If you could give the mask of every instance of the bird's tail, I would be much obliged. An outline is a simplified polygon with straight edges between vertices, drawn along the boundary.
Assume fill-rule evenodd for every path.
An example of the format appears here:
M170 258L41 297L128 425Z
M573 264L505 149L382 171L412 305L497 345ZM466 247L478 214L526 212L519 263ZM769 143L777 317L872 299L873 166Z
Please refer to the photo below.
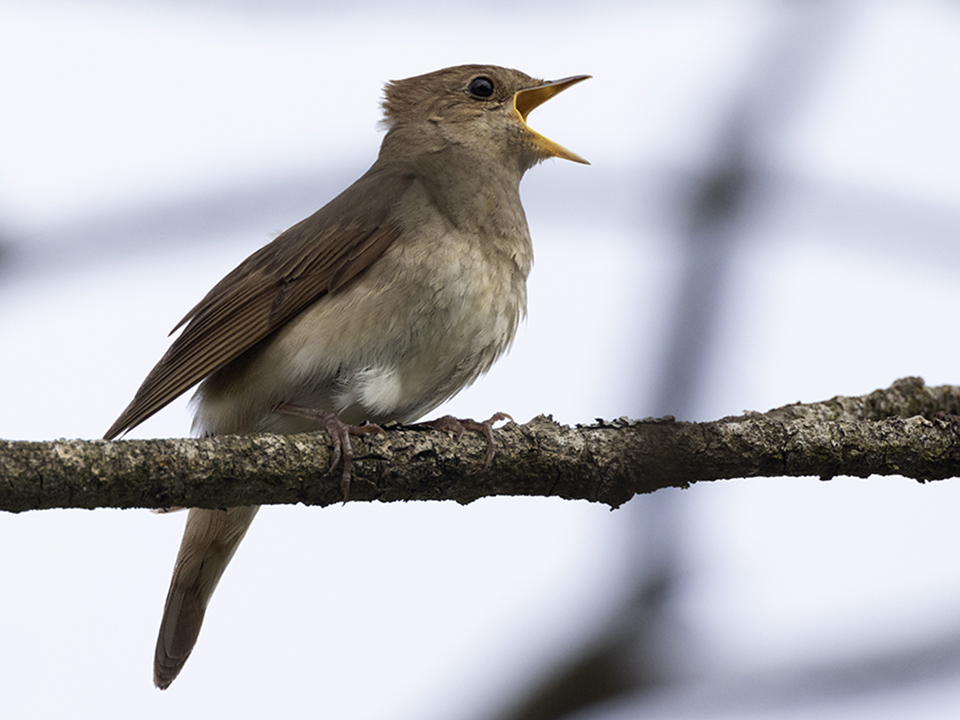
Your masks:
M190 509L183 538L166 601L155 652L154 683L163 690L175 679L189 656L197 640L207 605L223 572L257 512L258 505L220 510Z

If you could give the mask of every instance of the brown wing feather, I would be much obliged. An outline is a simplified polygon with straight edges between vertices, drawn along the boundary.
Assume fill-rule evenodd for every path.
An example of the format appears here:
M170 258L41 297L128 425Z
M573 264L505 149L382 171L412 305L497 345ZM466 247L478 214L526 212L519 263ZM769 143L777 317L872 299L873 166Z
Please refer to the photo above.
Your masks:
M313 215L295 225L249 257L218 283L173 330L187 325L142 384L135 397L104 437L110 440L141 423L197 383L248 350L309 305L339 288L372 264L396 239L400 231L389 220L390 212L413 180L412 174L375 165L361 179Z

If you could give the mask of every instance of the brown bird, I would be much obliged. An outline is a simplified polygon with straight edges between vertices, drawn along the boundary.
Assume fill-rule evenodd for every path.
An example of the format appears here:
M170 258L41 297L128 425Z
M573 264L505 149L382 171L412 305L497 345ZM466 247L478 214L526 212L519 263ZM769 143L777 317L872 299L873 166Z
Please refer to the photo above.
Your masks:
M184 328L104 438L112 439L136 426L199 382L194 430L203 435L305 432L323 425L333 438L336 458L342 457L344 491L350 476L350 435L361 422L413 422L471 383L509 348L526 305L526 281L532 262L532 245L518 187L525 170L551 156L587 162L529 128L525 119L534 108L588 75L547 82L502 67L466 64L386 84L383 106L387 131L375 164L342 194L247 258L208 293L173 330ZM178 674L196 642L209 599L259 507L190 510L167 598L156 647L154 681L165 689Z

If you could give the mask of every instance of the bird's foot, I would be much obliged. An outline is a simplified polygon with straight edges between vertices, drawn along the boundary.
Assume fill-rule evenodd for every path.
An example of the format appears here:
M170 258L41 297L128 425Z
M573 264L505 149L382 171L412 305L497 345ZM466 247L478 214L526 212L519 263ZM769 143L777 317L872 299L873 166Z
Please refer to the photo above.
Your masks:
M467 431L475 432L482 435L486 441L486 454L485 469L489 467L495 454L495 444L492 430L495 423L501 420L514 420L511 416L502 412L497 412L487 420L480 422L470 419L459 419L450 415L446 415L431 421L417 423L414 427L427 427L435 430L453 433L459 439Z
M320 424L331 438L334 447L333 458L330 468L334 468L342 461L341 487L344 502L349 501L349 492L354 454L350 436L385 432L379 425L369 424L357 426L344 423L337 414L329 411L310 408L289 403L282 403L276 407L276 412L302 417L313 420Z

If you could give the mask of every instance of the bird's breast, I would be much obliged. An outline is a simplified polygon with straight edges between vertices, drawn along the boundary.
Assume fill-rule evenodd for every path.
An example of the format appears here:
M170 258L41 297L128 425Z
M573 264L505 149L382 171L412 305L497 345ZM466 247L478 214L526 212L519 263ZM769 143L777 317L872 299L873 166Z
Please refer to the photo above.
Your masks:
M530 263L518 262L516 255L491 250L486 238L448 228L432 242L397 243L338 304L360 310L344 317L344 331L335 342L349 346L348 337L361 338L356 355L345 361L338 372L336 404L344 411L382 419L412 420L426 413L477 378L510 346L526 304L526 280Z

